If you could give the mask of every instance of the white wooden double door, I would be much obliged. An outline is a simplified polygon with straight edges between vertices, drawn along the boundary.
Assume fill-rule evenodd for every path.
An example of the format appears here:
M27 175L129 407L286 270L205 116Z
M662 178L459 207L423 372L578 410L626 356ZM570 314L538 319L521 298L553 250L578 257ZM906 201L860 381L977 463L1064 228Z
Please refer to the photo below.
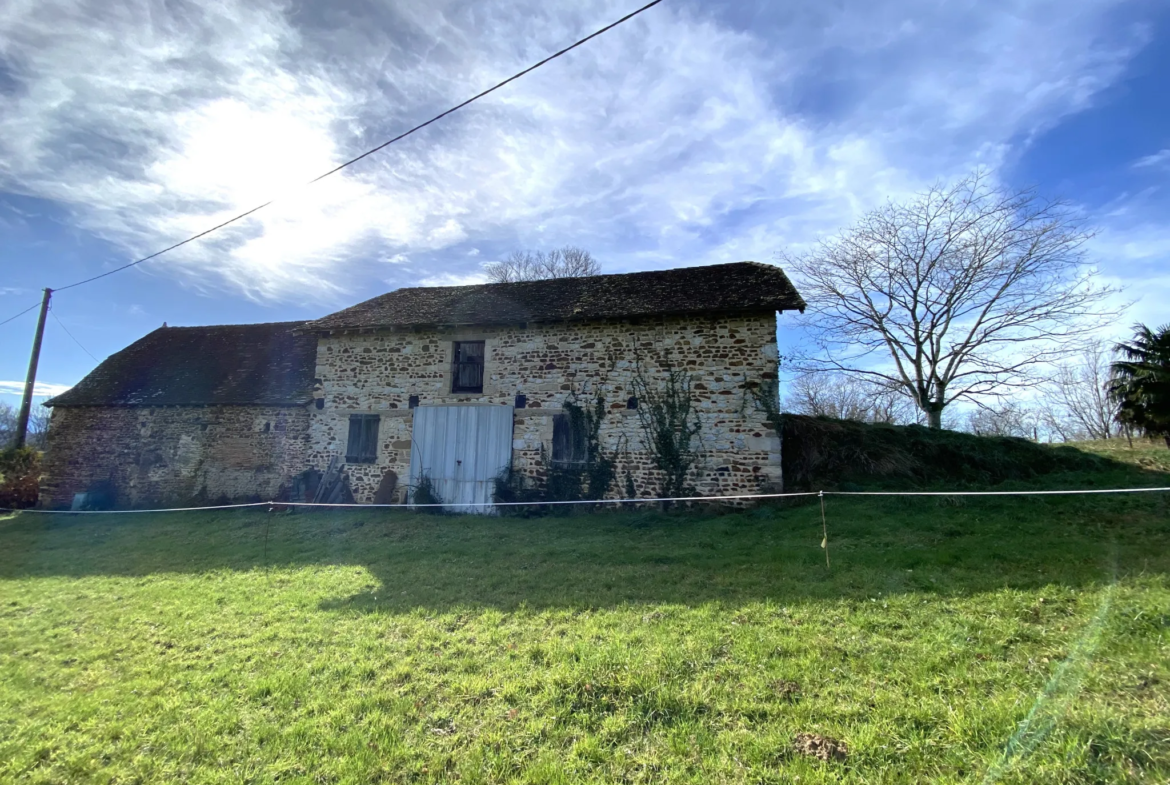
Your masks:
M409 481L412 489L418 485L424 474L430 479L437 494L451 511L485 513L493 511L494 478L511 462L513 429L513 407L496 405L433 405L414 408Z

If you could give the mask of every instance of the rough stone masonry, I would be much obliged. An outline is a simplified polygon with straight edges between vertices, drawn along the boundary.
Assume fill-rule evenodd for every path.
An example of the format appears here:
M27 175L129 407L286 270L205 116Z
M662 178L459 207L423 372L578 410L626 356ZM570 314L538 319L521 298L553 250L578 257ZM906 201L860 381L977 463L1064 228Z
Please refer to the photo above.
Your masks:
M777 378L776 312L805 307L781 269L752 262L642 273L478 286L400 289L312 322L158 329L105 361L74 388L49 402L53 409L41 504L58 507L102 481L113 486L122 506L169 505L194 501L276 497L306 468L324 469L332 457L347 462L352 415L376 415L378 425L373 454L344 466L357 501L370 502L388 470L406 479L412 456L414 407L446 404L512 406L512 468L538 478L551 457L555 417L569 400L588 406L599 393L607 403L600 435L601 447L616 457L619 477L609 496L623 494L627 469L640 497L658 494L661 479L644 444L633 380L638 373L653 390L664 384L669 367L687 371L700 427L694 488L705 495L729 495L781 487L780 443L753 391ZM472 392L454 392L455 346L474 341L483 385Z
M751 387L776 378L777 360L774 314L730 317L668 317L504 327L465 328L325 336L319 341L316 374L322 381L323 409L311 411L308 456L310 465L325 466L331 456L345 457L350 414L380 414L378 461L347 467L356 499L369 502L388 468L404 478L409 471L412 430L411 395L419 406L440 403L513 404L517 395L525 396L525 408L514 411L513 469L537 477L550 454L554 415L561 413L566 398L588 406L599 392L607 403L600 436L603 449L617 456L619 475L630 469L638 495L657 494L659 478L644 447L638 411L626 407L634 393L632 378L639 368L652 385L667 365L687 370L691 377L694 403L701 426L697 440L700 455L695 487L705 495L745 493L781 486L779 439L752 395ZM451 353L455 341L482 341L486 344L483 393L451 393Z

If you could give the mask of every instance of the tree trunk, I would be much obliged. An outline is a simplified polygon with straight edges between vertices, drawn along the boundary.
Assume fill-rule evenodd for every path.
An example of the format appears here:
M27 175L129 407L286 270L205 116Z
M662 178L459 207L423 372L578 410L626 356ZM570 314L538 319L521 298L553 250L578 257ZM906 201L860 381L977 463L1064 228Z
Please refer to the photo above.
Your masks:
M1170 448L1170 433L1164 434L1164 438L1168 448Z
M941 429L941 423L942 411L941 407L932 407L927 411L929 427L932 429Z

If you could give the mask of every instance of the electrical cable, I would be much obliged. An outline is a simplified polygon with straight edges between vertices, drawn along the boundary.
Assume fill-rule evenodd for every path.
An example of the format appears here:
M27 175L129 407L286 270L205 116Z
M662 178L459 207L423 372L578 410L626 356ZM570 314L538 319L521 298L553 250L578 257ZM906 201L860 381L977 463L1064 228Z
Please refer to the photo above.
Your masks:
M79 347L97 363L101 362L75 337L58 317L56 317L53 306L50 306L49 312L66 333Z
M11 317L0 322L0 326L8 323L36 308L41 304L38 302Z
M484 97L631 19L663 1L653 0L643 6L568 46L548 56L527 68L416 126L310 180L306 185L311 185L401 140ZM206 230L152 254L92 277L53 290L58 293L105 277L148 261L203 237L251 215L277 201L272 199L235 216Z

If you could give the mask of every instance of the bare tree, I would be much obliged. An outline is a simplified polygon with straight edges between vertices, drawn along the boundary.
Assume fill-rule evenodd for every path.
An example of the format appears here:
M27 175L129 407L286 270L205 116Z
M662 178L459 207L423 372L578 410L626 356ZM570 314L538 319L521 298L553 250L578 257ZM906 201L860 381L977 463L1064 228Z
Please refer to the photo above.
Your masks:
M1039 436L1036 415L1020 404L1010 401L1005 401L996 406L980 406L968 412L966 420L966 430L977 435L986 436L1009 436L1038 439Z
M874 423L905 424L915 422L915 405L902 391L889 385L840 373L824 372L800 374L788 384L788 393L783 401L785 410L800 414Z
M28 427L27 444L37 449L44 449L50 418L50 410L40 405L34 405L31 410ZM0 403L0 449L4 449L12 444L15 438L18 413L16 408L6 403Z
M600 274L600 265L588 251L572 246L566 246L552 251L514 251L506 260L487 263L484 268L491 283L502 283L561 278L586 277Z
M0 449L4 449L10 446L15 436L16 430L17 411L14 407L7 403L0 402Z
M856 225L805 254L784 259L801 278L801 291L810 308L809 324L821 355L802 359L806 369L831 369L862 375L903 388L926 416L931 427L941 427L943 411L952 401L1004 395L1015 389L1039 383L1035 370L1076 350L1076 342L1113 314L1102 311L1102 302L1114 290L1094 284L1096 271L1085 267L1083 247L1088 237L1064 204L1042 199L1031 190L1009 191L995 186L979 171L950 186L936 186L905 204L890 203L865 215Z
M1048 429L1063 441L1079 439L1108 439L1121 435L1121 429L1117 422L1118 405L1108 394L1111 378L1110 366L1112 355L1104 341L1094 340L1088 344L1076 362L1063 363L1058 366L1054 377L1045 390L1043 419Z

